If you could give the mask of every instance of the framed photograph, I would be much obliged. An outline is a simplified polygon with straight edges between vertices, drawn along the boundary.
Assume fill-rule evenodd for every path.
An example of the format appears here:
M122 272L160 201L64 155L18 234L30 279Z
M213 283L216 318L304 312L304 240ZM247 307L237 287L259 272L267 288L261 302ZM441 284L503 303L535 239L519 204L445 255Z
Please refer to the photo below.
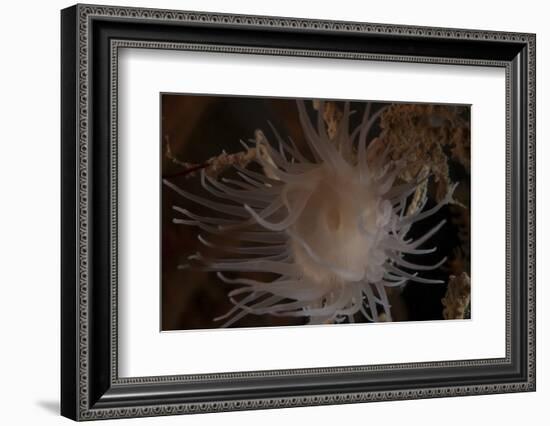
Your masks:
M61 413L74 420L85 420L530 391L535 391L535 35L531 34L84 5L77 5L61 11L62 85L62 342Z

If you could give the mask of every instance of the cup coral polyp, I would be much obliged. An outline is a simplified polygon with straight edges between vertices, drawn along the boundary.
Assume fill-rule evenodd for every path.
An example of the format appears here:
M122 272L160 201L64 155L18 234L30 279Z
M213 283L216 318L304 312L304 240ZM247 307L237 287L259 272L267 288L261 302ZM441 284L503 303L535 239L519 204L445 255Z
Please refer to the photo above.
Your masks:
M369 321L379 321L379 309L385 313L386 321L391 320L391 308L386 289L401 286L407 282L436 283L441 282L420 277L419 272L438 268L445 260L429 267L404 260L405 255L421 255L434 252L435 248L424 249L420 247L443 226L444 220L416 240L407 239L407 234L414 223L430 217L451 200L452 189L445 199L431 209L425 210L426 196L413 214L407 214L407 205L423 179L397 185L396 180L402 166L399 162L389 161L387 155L374 155L368 140L369 131L381 112L370 115L368 106L360 125L350 132L350 106L347 102L336 133L331 139L327 133L323 119L323 102L319 104L316 125L312 123L303 101L297 101L299 117L313 159L308 159L291 140L284 140L273 128L277 144L270 144L264 136L255 140L256 162L261 165L263 173L235 166L239 179L211 178L202 169L201 184L214 198L204 198L188 192L167 181L165 183L187 199L204 206L217 213L212 217L202 217L182 208L174 207L184 218L173 219L175 223L196 226L206 233L198 238L206 247L215 245L208 237L233 231L240 243L233 247L219 246L228 256L216 259L206 259L199 253L189 257L202 268L216 272L222 281L239 286L227 294L235 306L225 315L217 319L225 319L224 326L229 326L247 314L308 317L310 324L352 322L359 312ZM265 272L276 278L265 281L227 277L226 272Z

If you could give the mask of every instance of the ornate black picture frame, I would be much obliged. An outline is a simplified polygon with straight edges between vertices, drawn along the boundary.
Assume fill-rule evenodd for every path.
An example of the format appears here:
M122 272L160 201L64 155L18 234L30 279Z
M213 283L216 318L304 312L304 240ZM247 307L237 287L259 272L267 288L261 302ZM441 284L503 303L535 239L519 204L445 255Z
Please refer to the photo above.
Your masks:
M327 21L84 5L76 5L61 12L62 84L62 264L61 303L62 336L61 414L75 420L86 420L377 401L528 391L535 391L535 35L517 33ZM402 364L394 364L173 376L122 378L118 376L117 279L117 52L122 47L208 51L247 54L277 55L499 67L506 71L506 198L506 354L505 358Z

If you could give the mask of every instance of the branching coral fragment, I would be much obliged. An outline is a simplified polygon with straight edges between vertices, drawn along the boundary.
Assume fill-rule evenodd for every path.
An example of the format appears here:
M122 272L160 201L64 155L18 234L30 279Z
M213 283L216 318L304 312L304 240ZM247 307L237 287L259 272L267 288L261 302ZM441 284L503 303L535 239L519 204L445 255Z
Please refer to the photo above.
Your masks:
M204 169L207 176L215 178L224 171L234 166L244 168L257 157L256 147L249 148L245 151L229 154L225 152L210 158L201 164L189 163L181 161L173 155L170 146L167 140L166 144L165 155L169 159L174 163L182 167L182 171L169 177L180 176L184 176L188 179L197 175Z

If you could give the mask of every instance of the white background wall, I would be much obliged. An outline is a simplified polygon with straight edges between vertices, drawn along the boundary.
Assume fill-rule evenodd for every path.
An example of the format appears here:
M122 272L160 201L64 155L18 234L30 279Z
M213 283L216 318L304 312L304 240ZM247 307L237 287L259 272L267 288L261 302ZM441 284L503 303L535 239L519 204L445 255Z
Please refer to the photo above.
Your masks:
M47 2L13 1L2 5L0 65L0 315L0 423L7 425L25 424L32 425L69 424L68 420L58 416L59 392L59 177L59 9L71 5L68 1L52 0ZM538 248L538 346L537 393L378 403L146 419L109 421L101 424L164 424L211 425L300 424L313 422L317 425L355 423L359 424L462 425L466 423L489 422L501 426L522 424L527 420L536 425L549 424L550 383L549 352L550 317L546 309L550 302L546 284L550 277L546 265L550 257L550 229L546 220L550 215L550 203L545 195L550 184L550 171L545 162L549 159L550 149L547 143L550 127L545 119L550 113L549 79L550 73L550 28L547 23L548 14L542 0L441 2L437 1L388 1L369 2L342 0L328 2L280 0L267 2L240 0L212 0L106 1L102 4L111 4L182 9L420 25L533 32L537 33L538 189Z

